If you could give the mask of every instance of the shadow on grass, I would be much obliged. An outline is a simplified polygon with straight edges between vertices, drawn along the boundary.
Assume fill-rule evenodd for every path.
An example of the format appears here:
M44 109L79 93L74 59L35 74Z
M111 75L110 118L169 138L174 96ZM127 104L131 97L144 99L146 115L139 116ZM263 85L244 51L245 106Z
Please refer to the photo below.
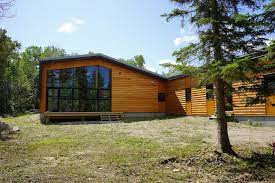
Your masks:
M179 118L180 117L174 116L167 116L163 117L135 117L125 118L121 120L117 121L100 121L99 119L95 120L80 121L80 120L55 120L53 119L50 123L44 124L47 125L85 125L102 124L106 124L123 123L132 123L146 121L150 121L159 120L159 121L163 120Z
M145 121L150 121L159 120L163 120L174 119L182 117L183 116L164 116L162 117L133 117L125 118L123 121L126 123L131 123Z
M14 139L13 135L12 137L13 133L5 133L1 135L0 136L0 141L6 141Z
M273 155L268 153L262 153L264 154L254 152L249 156L251 157L238 157L241 161L237 164L240 165L230 169L228 171L234 174L235 173L246 175L248 176L244 177L243 176L244 181L264 181L275 180L275 157L271 156Z

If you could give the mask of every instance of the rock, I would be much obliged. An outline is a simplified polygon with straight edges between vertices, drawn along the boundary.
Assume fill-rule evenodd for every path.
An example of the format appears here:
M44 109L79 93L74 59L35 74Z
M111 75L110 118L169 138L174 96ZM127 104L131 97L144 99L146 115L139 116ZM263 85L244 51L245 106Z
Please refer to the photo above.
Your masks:
M171 171L175 172L179 172L181 170L179 169L174 169Z
M11 129L11 127L6 123L0 121L0 133L3 131Z
M18 127L13 127L11 131L14 132L19 132L20 130L20 128Z

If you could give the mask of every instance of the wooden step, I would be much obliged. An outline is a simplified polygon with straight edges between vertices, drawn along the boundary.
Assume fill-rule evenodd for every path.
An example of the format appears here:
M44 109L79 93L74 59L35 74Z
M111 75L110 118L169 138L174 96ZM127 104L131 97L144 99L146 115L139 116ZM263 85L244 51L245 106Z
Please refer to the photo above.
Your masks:
M100 114L101 120L102 121L119 121L121 119L121 115L115 114L102 114L101 116Z

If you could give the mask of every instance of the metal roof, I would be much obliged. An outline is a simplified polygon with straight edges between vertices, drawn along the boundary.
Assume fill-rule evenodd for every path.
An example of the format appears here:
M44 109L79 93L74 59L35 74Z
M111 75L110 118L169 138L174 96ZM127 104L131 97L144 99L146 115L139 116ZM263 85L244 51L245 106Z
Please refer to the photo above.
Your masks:
M186 77L186 75L182 74L174 75L176 76L166 77L159 74L142 68L139 68L137 67L124 62L122 62L119 60L103 54L99 53L94 53L92 54L79 55L69 56L55 57L51 57L43 59L40 60L40 64L52 62L65 61L75 60L79 60L83 59L84 60L89 59L93 59L98 58L127 68L144 74L160 79L165 80L172 80L184 77Z

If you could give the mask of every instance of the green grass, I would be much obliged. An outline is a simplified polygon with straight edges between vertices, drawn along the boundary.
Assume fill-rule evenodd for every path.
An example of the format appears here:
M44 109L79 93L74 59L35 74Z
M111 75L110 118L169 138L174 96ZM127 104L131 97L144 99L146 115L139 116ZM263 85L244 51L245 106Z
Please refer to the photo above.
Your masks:
M221 158L214 153L216 141L216 123L202 118L171 118L153 119L131 123L96 124L76 125L61 125L57 124L45 125L39 124L38 115L24 115L14 118L8 118L4 120L12 126L17 126L22 130L16 134L3 133L6 140L0 142L0 182L183 182L187 181L196 182L234 182L263 181L272 182L275 178L275 162L271 157L271 149L268 144L275 136L275 129L270 127L256 127L249 125L229 123L229 129L231 141L235 150L241 156L237 159L222 153Z

